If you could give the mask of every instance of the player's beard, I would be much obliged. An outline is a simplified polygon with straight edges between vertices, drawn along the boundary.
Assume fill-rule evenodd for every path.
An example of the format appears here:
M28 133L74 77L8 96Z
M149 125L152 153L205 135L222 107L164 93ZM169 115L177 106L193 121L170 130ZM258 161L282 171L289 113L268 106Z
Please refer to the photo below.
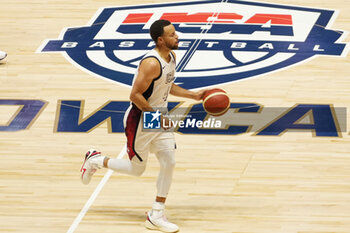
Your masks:
M175 44L171 44L167 42L166 41L166 45L169 49L174 50L178 49L178 42L174 43Z

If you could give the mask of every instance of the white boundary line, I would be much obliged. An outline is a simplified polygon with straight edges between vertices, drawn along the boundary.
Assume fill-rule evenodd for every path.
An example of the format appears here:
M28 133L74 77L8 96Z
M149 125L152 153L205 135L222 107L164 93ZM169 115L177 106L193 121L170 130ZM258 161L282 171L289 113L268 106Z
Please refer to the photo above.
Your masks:
M196 51L199 45L203 39L196 39L189 49L188 50L189 52L186 57L185 55L181 60L177 66L176 70L176 72L182 72L189 62ZM217 17L220 13L220 11L221 7L220 7L217 11L212 14L211 18ZM202 29L202 32L201 30L200 35L202 34L206 34L210 29ZM209 26L213 24L215 20L210 20L212 21L207 22L205 26ZM220 5L221 6L223 2L224 3L227 3L228 0L221 0ZM177 68L180 68L179 71Z
M67 233L73 233L76 229L87 212L99 194L102 189L113 173L114 171L110 169L106 172L106 173L103 178L98 185L78 215L68 230ZM117 157L119 159L123 157L123 156L126 152L126 145L125 145Z

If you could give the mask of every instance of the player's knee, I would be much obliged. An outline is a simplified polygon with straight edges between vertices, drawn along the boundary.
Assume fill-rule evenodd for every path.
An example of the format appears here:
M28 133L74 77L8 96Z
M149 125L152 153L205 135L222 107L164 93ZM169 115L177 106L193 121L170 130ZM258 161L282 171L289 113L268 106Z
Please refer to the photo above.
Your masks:
M175 169L174 168L176 164L174 153L173 151L163 151L158 154L160 156L158 156L161 168L171 169Z
M172 168L174 168L176 164L176 162L174 158L173 157L171 158L167 161L167 167Z
M132 163L133 167L133 172L132 172L134 176L140 176L144 173L146 166L145 164L139 164L134 162Z
M144 173L145 169L145 167L141 168L140 168L136 170L135 171L134 175L136 176L140 176Z

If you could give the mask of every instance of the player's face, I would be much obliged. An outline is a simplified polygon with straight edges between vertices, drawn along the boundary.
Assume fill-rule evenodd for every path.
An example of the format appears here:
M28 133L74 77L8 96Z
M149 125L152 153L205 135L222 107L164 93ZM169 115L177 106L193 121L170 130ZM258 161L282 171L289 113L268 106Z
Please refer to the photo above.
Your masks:
M169 25L165 27L164 28L164 32L162 36L162 39L163 37L165 43L164 43L167 48L172 49L177 49L179 41L178 36L176 33L175 28L172 24Z

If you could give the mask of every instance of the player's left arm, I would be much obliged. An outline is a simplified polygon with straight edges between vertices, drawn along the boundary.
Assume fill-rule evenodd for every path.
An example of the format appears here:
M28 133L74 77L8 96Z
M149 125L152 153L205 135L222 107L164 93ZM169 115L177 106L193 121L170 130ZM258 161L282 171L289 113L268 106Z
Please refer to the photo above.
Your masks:
M201 90L196 92L185 89L173 83L170 91L170 95L171 94L175 96L183 97L192 99L197 100L201 100L203 97L205 90Z
M203 90L196 92L191 91L183 88L173 83L170 91L170 95L171 94L175 96L183 97L192 99L197 100L201 100L204 94L205 90ZM176 55L172 50L171 52L175 59L176 61Z

